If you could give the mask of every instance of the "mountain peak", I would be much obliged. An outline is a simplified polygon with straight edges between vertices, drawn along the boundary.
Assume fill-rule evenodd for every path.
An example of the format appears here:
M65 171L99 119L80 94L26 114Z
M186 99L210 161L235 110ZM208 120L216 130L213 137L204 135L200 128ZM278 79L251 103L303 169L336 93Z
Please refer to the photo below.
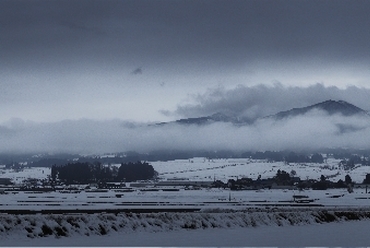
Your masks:
M327 112L329 115L340 114L344 116L351 116L360 114L361 115L367 115L366 111L354 105L342 100L338 100L338 101L329 99L331 100L326 101L312 105L307 107L299 108L294 108L290 110L280 112L273 116L274 117L278 119L281 119L289 117L301 115L306 114L306 113L315 109L321 110Z
M330 100L332 99L319 103L310 106L299 108L294 108L290 110L280 112L274 115L268 116L263 118L273 118L277 120L303 115L315 109L319 110L324 111L329 115L340 114L344 116L351 116L358 115L369 116L369 114L364 110L354 105L342 100ZM247 125L253 123L254 120L247 119L247 118L232 116L219 112L208 116L197 117L182 119L177 120L169 123L186 124L187 125L205 125L217 122L231 123L235 125ZM164 125L168 123L164 122L155 125Z
M209 124L215 122L233 122L235 118L231 117L230 117L220 112L218 112L209 116L197 117L193 118L181 119L177 120L176 123L183 124L195 124L200 125Z

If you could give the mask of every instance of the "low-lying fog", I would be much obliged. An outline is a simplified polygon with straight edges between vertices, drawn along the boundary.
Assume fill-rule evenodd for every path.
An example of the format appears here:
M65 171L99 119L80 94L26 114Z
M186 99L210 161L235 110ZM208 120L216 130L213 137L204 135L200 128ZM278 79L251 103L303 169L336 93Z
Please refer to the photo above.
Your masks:
M221 150L255 151L260 150L295 150L327 148L338 148L370 149L370 117L354 116L328 115L324 112L314 111L292 118L277 121L272 118L263 118L281 111L304 107L331 99L338 100L344 100L365 110L370 110L370 89L361 88L353 86L343 89L316 84L308 87L288 87L277 83L272 86L261 85L251 86L240 86L229 89L221 87L214 88L200 94L191 96L190 102L179 104L173 111L163 110L163 114L171 116L175 119L204 116L208 116L218 112L233 116L256 120L251 125L237 125L219 122L208 125L182 125L174 123L163 125L157 125L150 123L127 121L123 119L95 120L87 118L49 122L36 122L15 118L0 124L0 151L5 152L48 152L97 153L123 152L127 151L148 152L155 150Z
M293 150L312 149L326 147L334 148L335 147L361 149L370 148L370 122L369 118L357 116L347 117L339 115L328 116L324 112L312 111L305 115L278 121L270 118L263 118L250 125L237 126L230 123L215 123L207 125L184 125L173 123L165 125L151 125L140 123L132 123L119 120L99 121L86 119L76 120L69 120L51 123L38 123L14 119L1 126L0 131L1 142L0 149L4 152L57 152L90 153L121 152L126 151L149 152L153 150L169 149L184 150L194 150L198 149L211 150L237 150L241 151L250 150L282 150L286 149Z

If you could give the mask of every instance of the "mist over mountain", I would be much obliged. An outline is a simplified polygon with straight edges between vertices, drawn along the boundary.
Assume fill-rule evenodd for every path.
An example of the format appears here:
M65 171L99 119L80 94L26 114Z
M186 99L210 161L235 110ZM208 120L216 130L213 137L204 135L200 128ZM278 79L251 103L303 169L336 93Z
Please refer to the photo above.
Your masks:
M279 112L273 115L267 116L260 118L250 119L243 117L233 116L229 116L225 114L219 112L209 116L206 116L191 118L180 119L173 122L166 122L158 123L158 125L163 125L171 123L183 124L188 125L204 125L211 124L216 122L231 123L239 125L248 125L253 123L260 119L270 118L277 121L288 118L292 118L298 116L302 116L312 111L321 111L325 114L329 116L336 115L341 115L345 117L357 116L360 117L370 117L368 112L352 104L342 100L330 100L332 99L318 103L305 107L299 108L295 108L288 110Z
M136 0L22 1L0 1L1 52L0 131L0 153L55 153L94 154L131 151L146 153L153 151L223 151L308 150L331 147L370 149L370 130L369 117L353 106L370 111L369 63L370 59L370 2L362 0L312 1L282 0L214 1L197 0L161 1Z
M250 119L233 116L229 116L225 114L219 112L208 116L197 117L191 118L187 118L181 119L171 122L163 122L155 124L157 125L164 125L172 123L188 125L204 125L211 124L217 122L229 123L240 124L248 124L253 122L255 120L250 120Z
M302 115L314 110L320 110L325 112L329 115L339 114L345 116L350 116L359 115L366 116L370 117L366 111L354 105L342 100L337 101L333 100L329 100L309 106L301 108L294 108L290 110L280 112L270 117L277 119L290 118L295 116Z
M313 151L330 148L358 149L363 150L370 149L370 119L365 110L342 100L327 100L319 103L300 108L295 108L261 118L255 118L252 122L233 116L218 113L208 116L196 118L186 118L167 123L153 124L129 122L117 119L101 121L88 119L72 120L50 123L37 123L20 119L13 119L0 126L0 148L3 153L58 153L91 154L113 153L129 151L133 151L144 154L150 154L154 151L169 152L169 157L180 157L184 154L205 154L209 152L218 156L226 151L242 152L247 151Z
M229 89L222 86L208 89L207 91L189 96L188 101L180 103L175 110L169 111L163 111L163 114L174 117L172 119L189 118L205 116L210 116L216 113L222 113L228 116L232 116L251 121L268 116L277 114L278 112L285 111L295 108L302 108L326 101L330 99L337 100L343 100L368 111L370 110L370 89L351 86L343 89L333 86L328 87L318 83L307 87L299 87L285 86L276 82L273 86L262 84L252 86L240 85L234 88Z

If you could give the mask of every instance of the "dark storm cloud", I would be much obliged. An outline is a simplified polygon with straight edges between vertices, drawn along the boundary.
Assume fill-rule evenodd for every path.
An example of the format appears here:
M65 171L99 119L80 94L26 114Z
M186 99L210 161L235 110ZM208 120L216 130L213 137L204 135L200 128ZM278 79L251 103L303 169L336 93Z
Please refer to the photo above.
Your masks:
M233 89L226 89L223 87L213 89L209 89L206 93L192 96L193 103L178 106L177 110L173 114L179 115L183 117L192 117L207 116L219 112L229 115L248 117L252 119L274 114L281 111L295 108L304 107L328 100L344 100L366 110L370 111L370 90L353 86L345 89L341 89L335 86L327 87L321 84L317 84L307 87L287 87L277 83L273 86L259 85L250 87L241 85ZM164 114L171 115L170 111L163 111Z
M85 63L93 59L107 60L110 64L128 60L142 60L154 62L160 65L170 66L173 61L190 61L194 63L200 63L204 66L232 67L246 62L264 59L275 60L313 59L327 61L361 61L369 59L370 34L368 30L370 23L370 1L292 1L288 0L276 1L269 0L247 1L121 1L16 1L0 1L0 21L2 52L3 58L13 61L15 67L20 63L29 63L36 59L42 58L52 63L71 59Z

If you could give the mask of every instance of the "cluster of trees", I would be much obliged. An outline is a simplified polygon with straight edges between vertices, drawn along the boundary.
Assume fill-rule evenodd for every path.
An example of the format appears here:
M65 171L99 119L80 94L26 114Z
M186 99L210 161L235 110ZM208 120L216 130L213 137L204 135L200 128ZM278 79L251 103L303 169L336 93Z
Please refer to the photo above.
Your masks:
M242 154L242 157L248 157L254 159L265 159L271 161L284 161L284 156L285 158L286 153L282 152L272 151L266 151L262 152L246 152Z
M142 180L153 179L157 174L154 169L151 165L145 162L144 163L140 162L134 163L128 162L130 163L122 164L121 165L118 171L117 179L131 182L132 181Z
M132 151L112 154L87 156L83 156L76 154L45 154L34 156L34 154L8 154L0 153L0 164L6 165L9 168L13 168L19 163L26 164L33 167L49 167L53 165L63 165L74 162L87 163L94 164L98 163L105 164L117 164L141 161L165 161L177 159L189 159L195 157L204 157L212 159L223 158L242 158L265 159L271 161L302 162L307 162L322 163L323 159L320 153L325 154L329 154L335 158L343 160L345 166L350 167L355 164L370 165L370 150L329 149L321 149L314 152L318 152L312 155L312 151L291 151L287 150L283 151L267 151L261 152L245 151L247 152L224 150L211 151L203 150L189 150L185 151L181 150L159 150L144 154Z
M304 155L300 155L293 152L291 152L285 159L286 162L289 163L323 163L324 161L324 159L322 155L318 153L316 153L310 156Z
M363 182L363 184L370 184L370 174L367 174Z
M272 162L276 162L281 161L289 163L321 163L325 162L323 156L319 153L315 153L311 155L302 154L294 153L296 152L278 151L267 151L263 152L247 152L242 154L243 157L249 157L253 159L265 159Z
M226 184L224 184L220 181L216 181L214 184L215 187L227 187L233 190L266 188L272 188L275 184L275 187L291 187L295 186L299 189L304 189L311 188L317 190L325 190L329 188L353 188L353 183L351 177L348 175L345 176L344 180L340 179L336 182L331 181L322 174L319 180L313 179L301 180L298 176L297 178L294 169L289 173L283 170L278 170L275 176L271 178L261 179L261 175L255 180L249 178L231 179L230 178ZM370 183L370 175L369 173L363 183Z
M320 180L310 180L303 182L302 182L297 186L300 188L311 188L315 190L325 190L329 188L346 188L350 189L353 187L353 183L351 177L348 175L345 176L344 180L340 179L336 182L333 182L327 179L325 176L321 175Z
M261 176L258 176L257 180L254 180L250 178L241 178L236 180L234 179L229 179L227 183L223 186L234 190L249 188L271 188L273 184L280 186L292 186L296 183L299 178L295 177L295 170L290 173L287 172L279 169L276 174L273 178L263 179L261 179ZM222 186L218 181L216 187Z
M370 161L368 157L361 157L357 155L352 155L347 158L342 159L340 163L344 168L350 169L354 167L356 165L360 164L364 166L368 166L370 165Z
M82 184L89 183L103 183L109 181L122 181L129 182L139 180L144 180L153 179L157 174L152 166L146 162L141 162L139 161L135 163L130 162L128 163L122 163L120 167L110 166L103 166L102 164L98 163L93 164L86 162L69 163L65 165L53 165L51 169L51 175L53 182L58 180L67 184L82 183Z
M293 185L294 183L294 181L292 179L293 175L291 177L291 174L295 174L296 173L293 173L289 174L289 173L283 170L278 170L274 178L275 182L279 185Z

